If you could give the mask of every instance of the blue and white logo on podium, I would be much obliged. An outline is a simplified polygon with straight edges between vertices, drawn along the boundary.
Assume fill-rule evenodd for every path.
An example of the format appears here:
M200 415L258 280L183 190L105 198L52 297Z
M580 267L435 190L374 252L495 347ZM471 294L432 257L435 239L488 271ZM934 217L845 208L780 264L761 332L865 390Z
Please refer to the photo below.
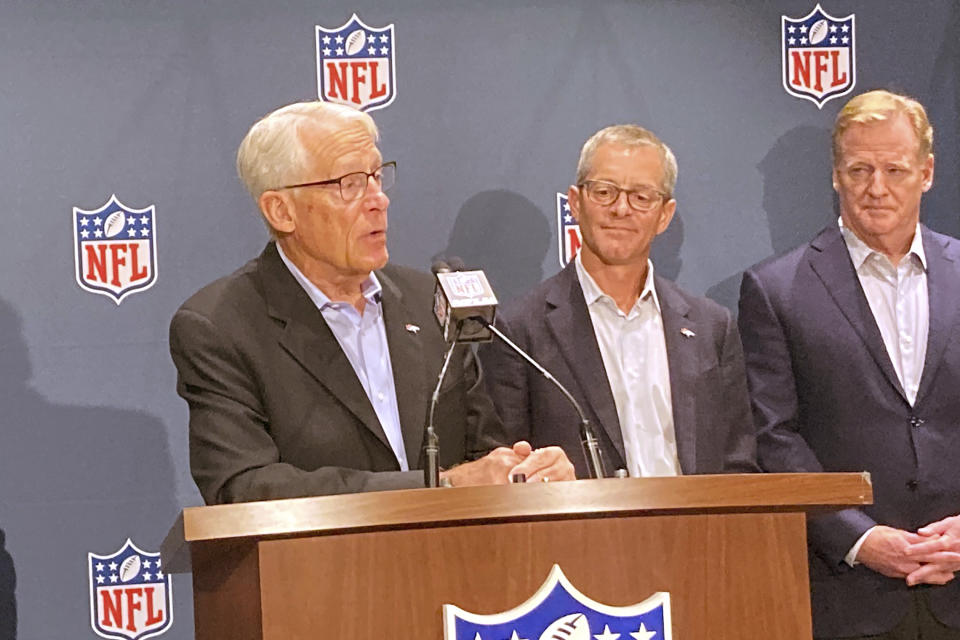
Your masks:
M590 599L571 584L558 565L554 565L546 581L529 600L512 610L496 614L483 615L470 613L450 604L443 604L444 640L672 640L669 592L658 592L638 604L620 607L605 605Z

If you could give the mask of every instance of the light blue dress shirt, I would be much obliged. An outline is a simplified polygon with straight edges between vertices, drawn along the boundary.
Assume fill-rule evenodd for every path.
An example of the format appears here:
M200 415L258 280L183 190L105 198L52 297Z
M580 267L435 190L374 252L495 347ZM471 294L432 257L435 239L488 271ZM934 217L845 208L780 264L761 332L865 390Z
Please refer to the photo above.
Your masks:
M381 303L381 286L373 273L361 284L361 292L366 301L362 316L351 303L332 301L291 262L278 244L277 249L281 258L289 270L319 310L351 364L376 414L402 470L407 472L409 468L403 441L394 381Z

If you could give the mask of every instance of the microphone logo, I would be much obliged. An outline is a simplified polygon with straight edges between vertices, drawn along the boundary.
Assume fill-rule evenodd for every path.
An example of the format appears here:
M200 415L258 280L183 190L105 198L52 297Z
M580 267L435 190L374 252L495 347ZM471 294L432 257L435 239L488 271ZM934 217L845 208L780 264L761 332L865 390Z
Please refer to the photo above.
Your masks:
M478 275L478 272L453 272L447 278L451 292L458 297L467 298L472 298L484 296L485 292L484 284Z

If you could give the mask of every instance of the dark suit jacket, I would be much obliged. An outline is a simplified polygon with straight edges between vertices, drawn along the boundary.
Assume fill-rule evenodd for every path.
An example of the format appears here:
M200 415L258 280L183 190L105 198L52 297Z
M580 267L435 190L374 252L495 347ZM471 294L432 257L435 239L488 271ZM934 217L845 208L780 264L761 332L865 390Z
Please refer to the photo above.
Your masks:
M655 286L661 305L668 361L674 424L682 473L755 472L755 438L749 410L741 343L729 311L710 301L687 294L670 281L655 276ZM608 472L627 467L620 423L589 313L573 261L564 270L512 304L506 306L496 321L497 326L565 385L582 406L601 443ZM527 439L535 446L560 445L575 464L578 477L588 477L579 437L579 418L554 386L502 344L494 342L479 349L490 392L507 432L499 437L512 441ZM695 337L681 335L682 327L693 331Z
M745 351L761 466L772 472L869 471L873 480L874 504L861 510L848 510L812 521L809 528L812 600L815 636L874 635L890 630L905 614L909 596L904 580L887 578L861 565L851 569L842 559L865 530L877 523L911 530L960 511L960 285L960 242L921 228L928 269L930 320L926 358L916 403L911 408L902 390L838 227L823 230L810 244L747 270L741 288L739 323ZM960 584L956 581L947 586L931 588L930 598L934 613L944 622L960 628Z
M170 350L178 370L178 393L189 403L191 471L208 504L424 486L422 471L402 472L382 428L354 370L314 304L283 263L272 242L261 255L236 272L201 289L177 311L171 323ZM376 274L382 286L382 302L405 449L411 469L420 467L423 430L429 403L446 347L432 313L432 276L409 269L389 266ZM435 421L440 435L441 465L449 466L497 445L481 440L480 431L497 432L496 417L483 389L475 359L469 347L458 347L445 380Z

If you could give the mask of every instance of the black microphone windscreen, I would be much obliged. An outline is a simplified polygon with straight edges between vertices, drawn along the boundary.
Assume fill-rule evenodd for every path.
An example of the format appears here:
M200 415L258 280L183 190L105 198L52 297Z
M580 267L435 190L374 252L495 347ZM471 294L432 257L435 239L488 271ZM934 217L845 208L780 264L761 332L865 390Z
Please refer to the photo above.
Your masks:
M447 263L452 271L463 271L467 270L466 266L464 262L460 257L456 256L449 256L447 259Z
M440 258L437 258L432 262L431 269L432 274L445 273L452 271L451 267L448 262Z

